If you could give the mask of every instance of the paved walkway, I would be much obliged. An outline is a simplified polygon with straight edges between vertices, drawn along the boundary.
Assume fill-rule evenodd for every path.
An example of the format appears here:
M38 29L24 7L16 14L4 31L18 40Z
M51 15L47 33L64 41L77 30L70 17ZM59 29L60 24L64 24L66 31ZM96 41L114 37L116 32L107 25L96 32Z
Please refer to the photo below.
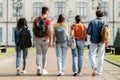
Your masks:
M82 75L80 76L76 76L78 77L71 76L73 75L72 68L71 51L72 50L68 49L67 61L65 71L65 75L63 76L59 76L61 77L56 76L57 72L56 58L55 54L55 50L54 48L50 48L48 49L47 58L47 69L49 73L48 75L41 76L37 76L36 73L36 67L35 58L36 60L35 53L35 49L30 49L29 51L28 60L27 73L23 75L23 74L20 76L16 76L15 61L15 54L14 56L10 58L5 60L1 60L0 63L1 63L0 68L0 80L120 80L120 67L115 66L105 61L104 65L103 74L102 76L98 76L92 77L91 75L92 71L90 67L88 57L87 52L85 52L84 57L84 62L82 71Z

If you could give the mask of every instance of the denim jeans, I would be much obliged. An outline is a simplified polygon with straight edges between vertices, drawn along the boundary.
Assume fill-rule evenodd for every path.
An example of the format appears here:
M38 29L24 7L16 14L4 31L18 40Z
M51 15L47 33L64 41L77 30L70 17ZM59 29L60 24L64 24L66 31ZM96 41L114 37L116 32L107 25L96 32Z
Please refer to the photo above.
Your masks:
M27 60L28 48L22 49L21 50L20 46L17 46L16 49L16 68L19 69L20 67L20 61L22 53L23 53L23 70L27 69L26 68Z
M82 66L83 62L83 58L84 48L84 42L82 41L77 41L76 39L76 48L74 49L72 49L72 60L73 72L76 73L81 73Z
M41 65L41 60L42 60L42 68L45 68L46 66L46 55L48 47L48 40L44 38L35 38L36 44L36 64L39 65ZM42 55L42 59L41 59L41 55ZM41 67L41 66L40 66L40 67Z
M97 73L100 74L102 73L102 68L104 60L104 56L105 44L101 43L96 44L91 42L90 47L89 54L89 58L92 69L94 69L96 66L97 70ZM96 59L96 54L98 54L98 66L96 65L96 61L95 57Z
M65 63L66 63L67 49L68 47L67 42L63 42L65 43L56 43L56 50L57 64L58 72L60 73L64 73Z

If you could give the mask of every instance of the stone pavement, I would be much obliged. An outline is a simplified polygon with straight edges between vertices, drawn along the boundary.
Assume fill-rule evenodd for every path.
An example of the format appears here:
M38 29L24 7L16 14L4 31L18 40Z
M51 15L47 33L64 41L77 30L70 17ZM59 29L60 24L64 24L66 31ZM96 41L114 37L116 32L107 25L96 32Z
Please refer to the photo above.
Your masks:
M0 60L1 65L0 66L0 80L120 80L120 67L115 66L105 61L104 63L103 74L102 76L98 76L92 77L91 75L92 71L90 67L88 58L88 54L87 53L89 52L85 52L84 57L84 62L82 71L82 75L80 76L76 76L78 77L71 76L73 75L72 68L71 51L72 50L68 49L67 59L66 63L65 74L64 76L59 76L61 77L56 76L57 74L56 55L55 57L55 48L50 48L48 49L47 58L47 66L46 70L47 69L49 73L48 75L41 76L37 76L36 73L36 65L35 58L36 60L35 53L35 49L33 48L32 47L29 51L28 58L27 73L25 74L20 75L22 76L16 76L15 61L15 55L16 57L15 53L14 56L9 58L10 59ZM21 70L22 68L22 58L21 60Z

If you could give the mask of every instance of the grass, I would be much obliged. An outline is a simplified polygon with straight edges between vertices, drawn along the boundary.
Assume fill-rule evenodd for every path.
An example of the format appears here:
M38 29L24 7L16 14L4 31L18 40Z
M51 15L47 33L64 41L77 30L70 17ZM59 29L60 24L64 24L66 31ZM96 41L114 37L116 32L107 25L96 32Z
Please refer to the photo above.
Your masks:
M8 47L5 53L1 53L0 51L0 59L4 59L9 57L15 54L15 48L11 47L9 49Z
M115 55L110 53L106 53L105 55L105 59L109 60L115 63L120 64L120 55Z
M0 60L3 59L4 59L8 58L12 56L16 56L16 54L15 47L8 47L5 53L1 53L0 51ZM30 52L34 50L34 48L30 48L29 50Z

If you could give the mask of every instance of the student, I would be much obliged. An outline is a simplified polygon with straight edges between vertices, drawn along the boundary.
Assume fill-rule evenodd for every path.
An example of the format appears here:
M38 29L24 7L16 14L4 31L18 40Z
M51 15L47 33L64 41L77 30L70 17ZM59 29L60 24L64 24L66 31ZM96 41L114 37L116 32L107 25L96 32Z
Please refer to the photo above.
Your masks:
M19 39L20 41L19 37L20 39L19 35L20 33L23 29L27 29L28 32L30 36L31 36L30 32L27 26L27 22L25 18L20 18L17 23L17 26L14 33L15 34L15 38L16 52L16 63L17 75L20 75L20 59L23 51L23 73L26 73L27 57L28 52L28 48L21 48L20 46Z
M64 71L66 59L67 53L67 47L68 49L67 43L68 29L68 25L64 23L65 21L65 16L62 14L60 14L58 18L57 23L54 25L53 30L54 28L53 39L53 47L56 42L56 52L57 61L58 75L56 76L59 76L64 75ZM56 41L55 40L56 38Z
M102 68L104 59L104 55L105 43L102 43L101 41L101 37L102 37L100 33L101 33L101 30L104 24L104 22L102 18L103 16L103 11L101 10L97 10L96 13L97 18L90 21L88 26L87 33L89 36L90 34L90 42L89 57L90 63L93 70L92 75L93 76L97 75L95 74L101 75L102 73ZM98 65L96 65L96 59L95 61L96 55L98 52Z
M40 76L42 74L48 74L47 70L45 69L46 67L46 55L48 48L48 46L50 46L51 39L51 35L49 29L51 22L51 21L48 17L47 19L48 13L48 9L49 11L48 7L44 6L42 8L42 13L41 11L42 15L40 15L40 16L35 18L33 24L33 31L36 44L36 57L37 71L37 75ZM43 27L44 29L43 33L44 32L42 36L38 35L42 32L38 32L41 30L35 30L38 28L36 28L38 24L38 23L40 20L44 20L43 24L44 22L43 26L44 25ZM41 59L42 61L42 68L41 65ZM42 55L42 60L41 58Z
M72 58L73 66L72 64L73 68L73 72L74 72L73 76L81 75L81 72L83 61L84 45L84 43L86 36L86 28L81 22L81 16L80 15L76 15L75 18L75 24L71 26L70 31L70 36L74 36L76 44L76 46L73 50L72 48ZM74 30L74 34L72 34L73 32Z

